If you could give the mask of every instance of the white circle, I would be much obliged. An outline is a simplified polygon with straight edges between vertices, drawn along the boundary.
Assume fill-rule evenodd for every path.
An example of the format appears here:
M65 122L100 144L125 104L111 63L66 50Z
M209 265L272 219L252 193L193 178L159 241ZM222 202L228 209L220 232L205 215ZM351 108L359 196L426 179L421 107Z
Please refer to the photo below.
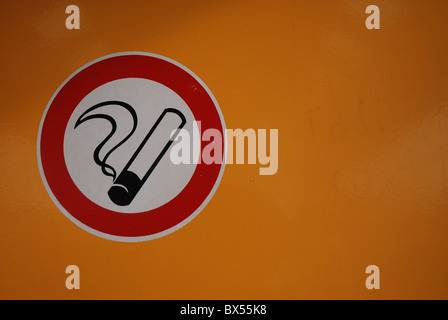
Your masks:
M52 190L47 180L43 167L41 153L41 143L43 126L48 112L53 102L59 93L66 84L82 71L97 63L107 59L122 56L140 55L163 60L178 67L186 72L200 83L212 100L221 121L223 133L226 129L224 118L218 103L210 90L206 85L199 77L186 67L174 60L157 54L134 51L116 53L101 57L94 60L81 67L69 76L58 88L51 98L46 107L40 122L37 140L37 160L40 174L44 185L50 197L60 211L72 222L79 227L88 232L99 237L115 241L126 242L138 242L156 239L170 234L183 227L196 217L206 206L214 195L217 190L223 176L225 165L225 161L227 154L227 136L224 134L224 145L223 162L218 176L213 187L207 197L197 209L186 219L172 227L163 231L150 235L133 237L113 235L100 231L86 225L72 216L58 200Z
M183 99L171 89L157 82L140 78L125 78L109 82L95 89L83 98L74 110L67 125L64 138L64 155L67 168L73 181L81 192L90 200L103 208L117 212L126 213L136 213L149 211L161 206L173 199L182 191L192 177L196 167L193 160L188 164L173 164L170 159L169 150L163 156L130 204L125 206L115 204L108 195L108 191L114 183L114 176L105 175L101 168L94 160L93 155L96 149L111 132L111 123L103 118L90 119L76 126L77 122L84 114L91 115L105 114L115 119L117 125L116 130L109 140L100 150L100 158L104 158L105 154L131 133L134 126L133 118L130 112L112 101L124 102L135 110L137 117L137 123L133 134L107 158L107 164L115 169L115 178L121 173L165 109L173 108L179 111L184 115L186 122L184 128L192 139L199 136L194 117L190 109ZM171 113L171 117L165 116L143 147L129 168L141 178L143 177L168 141L167 135L178 127L181 121L178 116ZM94 111L87 111L98 103L112 102Z

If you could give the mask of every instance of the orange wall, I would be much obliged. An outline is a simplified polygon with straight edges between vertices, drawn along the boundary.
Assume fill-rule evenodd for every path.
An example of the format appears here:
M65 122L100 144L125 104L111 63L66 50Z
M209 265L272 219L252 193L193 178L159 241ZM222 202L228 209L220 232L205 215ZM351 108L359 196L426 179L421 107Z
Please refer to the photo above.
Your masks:
M448 298L448 51L447 1L268 1L16 1L0 1L1 68L0 149L0 253L0 298L79 299L309 299ZM36 147L39 124L48 101L62 82L75 70L98 57L121 51L143 51L164 55L188 67L204 81L218 100L228 128L279 129L279 171L273 176L258 176L258 165L227 165L220 187L207 207L190 224L165 237L141 243L120 243L93 236L70 222L51 201L41 180L37 164ZM65 8L70 4L77 4L81 11L81 30L65 29ZM373 263L381 269L381 289L369 291L365 286L365 268ZM81 289L69 291L65 286L65 268L72 263L81 269ZM372 3L381 8L381 30L367 30L365 8Z

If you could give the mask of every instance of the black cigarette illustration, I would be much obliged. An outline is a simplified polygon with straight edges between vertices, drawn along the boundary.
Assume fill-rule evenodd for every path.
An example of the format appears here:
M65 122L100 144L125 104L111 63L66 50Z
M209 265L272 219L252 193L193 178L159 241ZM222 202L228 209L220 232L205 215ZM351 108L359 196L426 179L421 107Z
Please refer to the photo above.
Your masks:
M166 108L162 113L133 155L122 171L115 180L113 185L108 192L110 199L116 204L122 206L126 206L130 204L139 191L172 144L179 132L184 126L186 122L186 118L179 110L171 108ZM170 124L169 135L165 137L165 144L161 146L161 149L155 159L152 163L146 163L147 167L146 173L141 167L137 170L141 172L136 172L134 163L142 150L146 148L149 140L154 135L158 128L162 127L168 115L177 117L177 126L174 128L171 120ZM171 136L171 133L175 130L177 131ZM141 176L142 172L143 170L143 176Z
M95 119L103 119L108 121L112 124L112 129L108 136L98 145L94 152L93 156L95 163L101 167L103 174L113 177L113 185L108 191L109 197L114 204L121 206L126 206L130 204L173 143L180 131L186 125L186 118L179 110L172 108L166 108L158 118L157 120L131 157L119 175L117 176L116 171L112 166L106 163L108 158L115 150L126 142L135 132L137 125L137 116L135 111L130 105L120 101L107 101L96 105L90 108L80 116L75 125L75 129L82 123L88 120ZM132 119L132 127L122 140L108 151L102 159L100 156L101 150L117 131L117 121L111 116L100 112L108 111L100 108L109 108L112 106L118 106L123 108L128 111Z

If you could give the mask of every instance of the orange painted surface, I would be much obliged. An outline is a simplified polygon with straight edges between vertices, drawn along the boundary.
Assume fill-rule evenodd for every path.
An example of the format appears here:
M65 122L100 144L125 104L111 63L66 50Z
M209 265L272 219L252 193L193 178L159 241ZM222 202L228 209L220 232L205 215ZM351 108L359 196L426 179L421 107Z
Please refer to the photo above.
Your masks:
M448 298L448 55L446 1L274 1L2 1L0 5L1 65L2 74L0 120L0 253L0 298L77 299L347 299ZM228 165L216 194L205 209L187 226L163 238L140 243L118 243L91 235L68 220L51 201L42 182L37 165L36 148L39 124L48 101L62 82L75 70L98 57L121 51L145 51L169 57L188 67L206 83L220 104L228 128L279 129L279 170L275 176L259 176L258 165ZM373 263L381 269L381 290L366 290L364 269ZM81 270L81 289L69 291L65 286L65 266L76 264ZM81 30L65 29L65 7L71 3L80 6ZM367 30L365 9L371 3L381 7L381 30Z

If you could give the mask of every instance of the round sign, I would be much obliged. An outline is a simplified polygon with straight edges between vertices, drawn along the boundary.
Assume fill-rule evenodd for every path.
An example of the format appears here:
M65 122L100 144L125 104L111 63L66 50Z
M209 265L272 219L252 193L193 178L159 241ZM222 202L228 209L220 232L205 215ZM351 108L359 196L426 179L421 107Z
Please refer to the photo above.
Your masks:
M216 190L223 174L225 163L225 124L218 103L204 83L187 68L172 60L158 55L139 52L126 52L111 55L97 59L77 70L56 91L47 106L40 125L38 139L38 159L40 172L46 188L54 203L70 220L88 232L107 239L129 242L145 241L166 235L182 227L194 218L207 204ZM221 135L222 161L207 162L201 161L202 150L201 133L209 129L217 130ZM190 161L180 162L172 161L171 154L177 142L192 148L179 148Z

